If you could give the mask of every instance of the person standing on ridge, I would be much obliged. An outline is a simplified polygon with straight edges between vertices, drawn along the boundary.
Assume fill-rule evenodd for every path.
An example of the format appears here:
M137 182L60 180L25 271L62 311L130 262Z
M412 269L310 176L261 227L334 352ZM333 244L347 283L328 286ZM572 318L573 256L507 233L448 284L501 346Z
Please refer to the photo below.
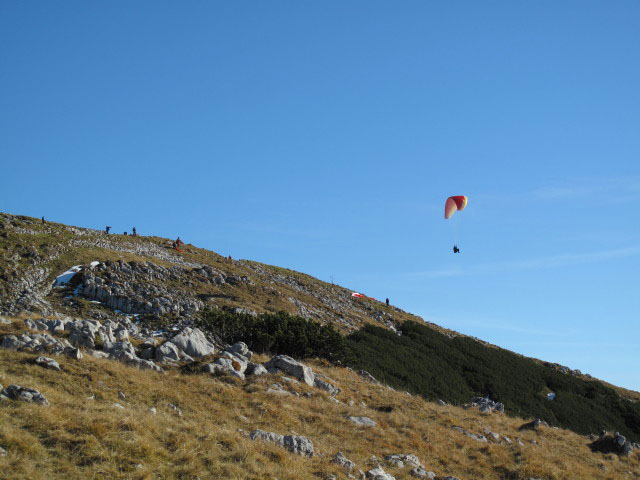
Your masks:
M386 298L386 306L389 306L389 298Z
M183 243L180 238L181 237L178 237L175 243L177 244L175 245L179 248L182 243Z
M132 232L133 236L137 236L136 228L134 227L133 226Z
M45 222L45 219L43 215L42 217L41 221L42 219L42 223L44 226Z
M105 232L108 236L109 233L110 228L111 230L111 226L106 226L105 228Z

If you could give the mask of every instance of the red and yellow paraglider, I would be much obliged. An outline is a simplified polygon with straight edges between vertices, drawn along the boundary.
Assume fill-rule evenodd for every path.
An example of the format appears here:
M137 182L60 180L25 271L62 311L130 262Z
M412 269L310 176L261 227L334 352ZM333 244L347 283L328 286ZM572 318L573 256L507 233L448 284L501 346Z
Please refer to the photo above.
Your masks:
M466 196L450 196L446 201L444 211L444 219L450 219L455 212L463 210L466 207L468 200ZM453 250L454 253L460 253L460 249L454 243Z
M444 218L448 219L457 211L461 211L466 207L468 200L466 196L451 196L446 200L444 212Z

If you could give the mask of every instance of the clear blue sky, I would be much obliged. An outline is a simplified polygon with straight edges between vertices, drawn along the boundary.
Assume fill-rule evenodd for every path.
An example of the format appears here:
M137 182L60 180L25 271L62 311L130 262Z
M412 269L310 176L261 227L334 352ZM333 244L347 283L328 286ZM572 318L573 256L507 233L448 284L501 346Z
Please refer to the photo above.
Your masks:
M223 254L289 267L390 302L424 318L524 354L568 365L622 386L640 390L640 214L640 3L636 1L436 2L412 1L250 1L22 2L0 2L0 210L101 229L108 223L115 230L176 237ZM455 228L442 218L447 195L468 195L468 208L455 217ZM450 252L455 239L463 253Z

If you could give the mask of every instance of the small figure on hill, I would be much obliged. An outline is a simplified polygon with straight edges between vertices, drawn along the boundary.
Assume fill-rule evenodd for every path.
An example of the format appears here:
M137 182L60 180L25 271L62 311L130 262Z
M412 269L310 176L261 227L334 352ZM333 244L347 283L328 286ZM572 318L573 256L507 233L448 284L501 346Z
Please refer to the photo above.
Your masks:
M127 236L128 234L129 233L125 231L123 234L125 235L123 236Z
M178 237L175 243L176 243L177 247L179 248L182 243L183 243L180 238L181 237Z
M132 232L133 236L137 236L136 228L134 227L133 226Z
M389 298L386 298L386 306L389 306Z
M44 216L43 215L41 221L42 219L42 223L44 226L45 222L46 224Z
M456 253L460 253L460 249L456 246L458 245L454 245L453 248L453 252Z
M106 226L105 229L105 233L108 234L109 234L109 232L111 228L111 226Z
M227 259L229 263L232 263L232 258L230 254Z

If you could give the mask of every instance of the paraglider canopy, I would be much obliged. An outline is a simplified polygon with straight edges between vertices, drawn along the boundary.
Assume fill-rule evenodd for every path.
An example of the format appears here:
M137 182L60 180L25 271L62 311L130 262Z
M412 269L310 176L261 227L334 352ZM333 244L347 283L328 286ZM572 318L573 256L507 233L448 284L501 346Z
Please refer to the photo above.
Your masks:
M444 212L444 218L449 219L453 215L455 211L463 210L466 206L468 201L466 196L451 196L446 200Z

